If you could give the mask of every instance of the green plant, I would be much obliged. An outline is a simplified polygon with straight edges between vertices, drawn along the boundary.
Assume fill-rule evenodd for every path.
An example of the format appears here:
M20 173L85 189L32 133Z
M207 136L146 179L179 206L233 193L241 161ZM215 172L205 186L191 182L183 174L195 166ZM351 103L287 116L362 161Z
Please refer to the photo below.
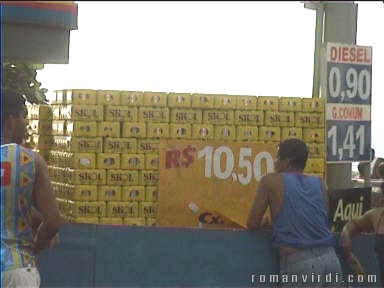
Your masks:
M48 102L46 95L47 89L41 87L41 83L36 80L37 70L42 69L44 65L40 64L33 65L35 64L2 63L3 73L3 77L4 93L7 93L7 91L11 91L19 96L23 98L32 104L43 104Z

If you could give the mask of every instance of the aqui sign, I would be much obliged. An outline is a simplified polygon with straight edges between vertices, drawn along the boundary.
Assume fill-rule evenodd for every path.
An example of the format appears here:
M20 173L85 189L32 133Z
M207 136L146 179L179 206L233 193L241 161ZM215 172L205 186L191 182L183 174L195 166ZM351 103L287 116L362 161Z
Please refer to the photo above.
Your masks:
M363 46L349 45L334 43L327 43L326 52L326 112L325 110L327 152L326 161L329 163L337 162L336 163L360 161L370 161L371 141L371 107L372 85L372 48Z

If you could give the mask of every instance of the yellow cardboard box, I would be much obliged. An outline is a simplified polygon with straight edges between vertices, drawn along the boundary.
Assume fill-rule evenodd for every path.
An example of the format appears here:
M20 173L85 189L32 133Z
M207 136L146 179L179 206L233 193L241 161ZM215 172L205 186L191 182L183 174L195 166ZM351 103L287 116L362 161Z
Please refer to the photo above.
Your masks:
M155 218L145 218L146 223L145 221L146 226L157 226L157 219Z
M106 203L104 202L98 201L100 202L93 202L86 201L82 202L74 202L74 207L73 216L76 217L105 217L106 215Z
M217 125L214 127L215 131L215 139L220 140L236 140L236 128L235 126L225 125Z
M96 101L96 96L97 92L95 90L83 89L77 89L73 90L67 90L63 91L62 96L62 102L60 102L60 100L61 99L57 99L57 103L67 104L71 104L89 105L93 105L97 104ZM57 98L60 98L59 97L57 93Z
M187 93L169 93L168 96L168 106L174 108L187 108L191 107L192 99L192 98L191 94Z
M121 186L111 186L107 185L109 186L98 186L98 200L101 201L121 201Z
M122 187L122 201L145 201L145 187L143 186L126 186Z
M73 180L70 179L68 180L74 184L87 185L105 185L106 183L106 171L101 169L87 170L83 169L81 170L73 170ZM65 181L59 181L62 182L67 182Z
M148 123L147 126L147 137L154 138L169 138L170 133L169 132L169 124L165 123Z
M237 100L235 95L215 95L214 98L214 108L219 109L236 109Z
M119 217L112 218L110 217L102 217L104 218L99 218L99 224L110 225L123 225L123 218Z
M289 112L298 112L302 111L302 102L300 97L281 97L279 100L278 110L280 111Z
M98 127L97 122L93 121L79 121L81 120L74 121L70 121L66 120L65 122L64 120L66 134L65 132L63 135L81 137L97 137Z
M195 139L214 139L214 126L209 124L193 124L192 127L192 138Z
M234 122L234 111L230 110L217 110L211 109L213 110L207 110L203 111L203 123L212 124L222 125L229 124L233 124Z
M295 122L294 112L286 112L270 111L266 111L265 114L265 124L266 126L293 127L295 123L294 120Z
M103 121L103 117L104 113L103 108L102 106L94 105L63 105L60 109L60 119L69 120L73 120L96 121Z
M72 198L69 200L80 201L89 201L89 202L98 200L97 190L97 186L95 185L74 185L74 189Z
M102 105L120 105L120 91L106 90L98 90L97 93L97 104Z
M157 202L142 202L140 203L139 204L139 213L140 217L151 218L157 218L158 204Z
M142 106L144 102L144 96L143 98L144 93L140 91L121 91L121 96L120 94L121 100L121 105L126 106Z
M249 110L236 110L235 113L235 124L238 125L245 125L258 126L262 126L264 123L264 113L263 111Z
M302 111L305 112L311 112L324 113L325 105L325 103L323 98L302 98Z
M124 218L123 221L124 225L131 226L145 226L145 218Z
M68 155L70 159L70 163L68 163L73 165L68 165L67 167L78 169L94 169L96 166L96 154L94 153L71 153Z
M259 131L257 126L238 126L237 129L237 140L242 141L258 141L258 137Z
M258 103L257 105L258 99L258 97L254 96L236 96L237 100L237 103L236 108L240 110L257 110L258 108Z
M304 128L303 131L303 140L307 143L312 143L310 142L319 143L324 143L324 130L322 129L318 129Z
M140 170L145 168L145 159L144 154L122 154L121 157L121 169L134 170Z
M123 124L122 135L123 137L132 138L145 138L147 137L146 132L146 124L144 123L134 123L124 122Z
M118 122L100 122L98 126L98 135L96 136L103 137L120 137L120 123Z
M281 141L283 141L292 138L302 139L302 128L288 127L283 127L282 130Z
M139 113L138 118L139 122L145 122L164 123L168 123L169 121L169 108L165 107L139 107Z
M104 139L104 152L107 153L121 153L123 154L128 153L135 153L137 150L137 139L133 138L109 138L109 137Z
M53 137L54 136L49 135L49 136L34 134L27 136L26 143L27 143L33 147L44 150L50 150L54 144Z
M66 121L64 120L53 120L51 123L52 135L57 136L65 136L66 134ZM34 124L29 122L27 128L28 133L42 134L33 129L33 126L30 126Z
M137 107L122 106L118 106L106 105L105 108L105 120L114 122L115 121L119 121L136 122L138 117L138 111Z
M309 155L309 158L320 158L324 159L325 157L325 148L324 144L314 143L307 143Z
M59 104L53 104L52 106L51 104L52 110L52 120L63 120L63 117L61 115L61 110L63 105ZM31 115L31 116L28 117L33 117L33 118L29 118L32 119L37 119L35 118ZM32 111L31 113L33 113Z
M215 95L213 94L192 94L192 108L203 108L207 109L214 108L214 99Z
M37 134L46 135L50 135L52 130L52 121L50 120L29 120L28 123L28 132Z
M261 96L263 97L258 97L258 107L260 110L267 111L278 111L279 97L271 96Z
M138 142L138 152L147 154L148 153L157 153L159 150L159 139L153 139L147 138L149 139L140 139Z
M98 224L99 222L99 217L78 217L74 218L71 218L71 221L67 221L70 223L74 223L89 224Z
M147 186L151 186L158 185L159 183L159 171L157 170L141 170L139 174L140 179L139 181L140 185Z
M53 136L53 144L52 149L71 152L83 152L98 153L102 152L102 138L100 137L87 138L85 137L62 136Z
M203 118L202 114L202 110L198 109L171 109L171 122L177 124L195 124L202 123L202 118Z
M281 138L281 134L280 127L260 127L259 130L259 140L262 141L280 141Z
M107 216L110 217L116 217L133 218L138 217L138 203L136 202L109 202L107 205Z
M128 170L107 170L107 181L106 181L108 185L118 186L129 185L138 185L139 183L139 175L138 171Z
M44 105L28 104L26 105L27 109L27 119L44 120L52 120L52 107L49 105Z
M120 154L114 153L98 153L97 156L97 168L100 169L112 169L117 170L115 169L120 169L120 162L121 162L120 158Z
M324 127L324 114L316 113L297 112L296 114L295 112L295 125L296 127L309 128L320 128Z
M324 172L324 161L326 160L322 159L311 158L307 160L306 166L304 172L307 173L323 174Z
M170 136L171 138L190 139L192 136L192 128L191 124L170 124Z
M159 189L159 187L157 186L146 186L145 189L145 199L147 202L151 202L158 201Z
M167 107L167 93L163 92L144 92L144 101L143 105L146 106Z
M148 170L154 170L159 169L159 163L160 159L159 158L159 153L155 153L153 154L146 154L145 157L145 169ZM144 168L139 168L142 169Z

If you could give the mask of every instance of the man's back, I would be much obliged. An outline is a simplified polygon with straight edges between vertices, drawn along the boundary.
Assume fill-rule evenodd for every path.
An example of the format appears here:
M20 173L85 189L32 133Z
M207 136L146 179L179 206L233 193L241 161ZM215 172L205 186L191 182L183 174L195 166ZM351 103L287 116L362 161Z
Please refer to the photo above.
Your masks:
M35 180L36 163L34 153L28 149L16 144L1 145L1 186L2 208L1 206L2 215L1 219L2 223L1 247L2 261L2 271L31 266L35 266L34 259L34 254L32 250L32 245L33 237L31 225L31 209L33 201L32 196Z

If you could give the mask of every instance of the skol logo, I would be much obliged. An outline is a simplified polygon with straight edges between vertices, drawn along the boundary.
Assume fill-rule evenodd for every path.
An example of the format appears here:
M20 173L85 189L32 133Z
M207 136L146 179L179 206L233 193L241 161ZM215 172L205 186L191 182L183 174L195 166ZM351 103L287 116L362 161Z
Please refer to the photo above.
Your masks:
M187 147L181 150L177 149L174 149L166 151L166 165L166 169L174 168L183 167L187 168L189 166L194 162L195 158L194 153L195 155L196 148L189 145Z
M222 224L224 223L223 219L219 216L209 212L204 212L206 213L202 213L199 217L199 221L200 223L209 224Z

